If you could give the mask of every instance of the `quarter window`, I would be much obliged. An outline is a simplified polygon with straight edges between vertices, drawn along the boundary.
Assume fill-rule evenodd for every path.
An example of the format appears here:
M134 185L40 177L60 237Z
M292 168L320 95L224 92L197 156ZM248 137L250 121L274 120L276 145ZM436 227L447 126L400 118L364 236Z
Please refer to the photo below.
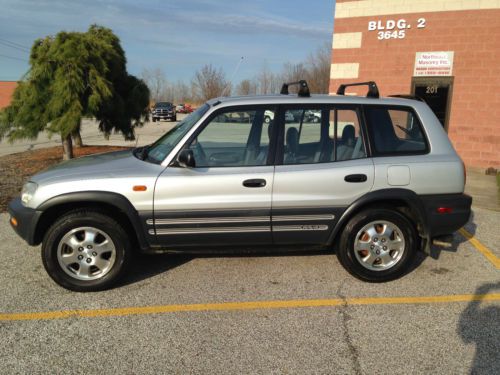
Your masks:
M374 107L367 107L366 111L370 134L377 154L383 155L400 154L415 154L422 153L427 151L427 145L420 122L412 110L404 108Z

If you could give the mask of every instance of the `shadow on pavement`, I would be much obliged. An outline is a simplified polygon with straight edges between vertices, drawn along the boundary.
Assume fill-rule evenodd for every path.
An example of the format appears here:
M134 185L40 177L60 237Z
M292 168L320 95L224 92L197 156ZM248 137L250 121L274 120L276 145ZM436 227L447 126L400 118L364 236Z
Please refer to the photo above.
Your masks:
M472 365L470 369L470 374L500 374L500 306L496 303L485 303L481 300L476 301L472 301L461 314L457 330L464 343L468 344L473 343L476 345L476 351ZM474 295L483 295L492 292L500 292L500 282L496 283L484 284L477 288Z
M119 283L118 287L132 284L155 276L159 274L163 273L187 263L193 259L193 256L183 255L169 255L165 254L153 255L148 255L138 254L134 259L133 263L130 266L129 270L123 280Z
M332 250L315 250L307 251L303 250L282 252L278 251L268 251L252 249L245 251L224 252L207 254L203 253L197 254L137 254L127 273L116 287L120 287L136 283L166 272L187 263L196 258L207 258L230 257L238 258L253 257L273 257L277 256L281 257L292 256L316 256L333 254Z

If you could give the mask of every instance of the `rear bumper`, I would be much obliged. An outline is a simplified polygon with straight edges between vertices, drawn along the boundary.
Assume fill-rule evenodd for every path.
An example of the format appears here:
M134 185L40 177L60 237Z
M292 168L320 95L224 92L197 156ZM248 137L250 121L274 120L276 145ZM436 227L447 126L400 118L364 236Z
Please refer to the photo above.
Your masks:
M430 238L451 234L467 223L470 217L471 211L472 198L468 195L464 194L442 194L438 195L428 195L420 196L424 207L427 218L428 229ZM438 208L445 208L444 212L439 213Z
M35 234L36 226L41 215L41 211L37 211L34 209L23 206L19 197L9 203L8 210L11 219L10 223L12 227L20 237L24 239L28 244L32 246L37 245L35 242ZM17 225L14 225L12 219L16 219Z

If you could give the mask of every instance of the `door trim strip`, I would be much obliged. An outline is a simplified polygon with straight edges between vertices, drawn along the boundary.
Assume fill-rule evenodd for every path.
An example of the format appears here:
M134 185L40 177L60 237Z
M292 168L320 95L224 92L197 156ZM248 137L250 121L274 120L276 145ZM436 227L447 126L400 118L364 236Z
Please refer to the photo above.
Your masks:
M277 232L296 231L325 231L329 229L328 225L286 225L282 226L273 226L273 232Z
M272 219L273 222L286 221L317 221L332 220L336 217L335 216L331 214L319 214L315 215L281 215L273 216Z
M243 233L266 232L271 232L271 228L268 226L257 226L253 227L249 226L250 227L227 227L223 228L217 227L190 228L181 228L159 229L155 230L157 235L166 235L189 234L203 234L236 233ZM154 230L150 228L149 233L154 235Z
M193 224L207 224L230 223L236 223L259 222L270 222L270 216L250 216L248 217L216 217L194 218L183 218L161 219L156 219L156 225L170 225ZM145 222L149 225L154 225L153 219L149 219Z

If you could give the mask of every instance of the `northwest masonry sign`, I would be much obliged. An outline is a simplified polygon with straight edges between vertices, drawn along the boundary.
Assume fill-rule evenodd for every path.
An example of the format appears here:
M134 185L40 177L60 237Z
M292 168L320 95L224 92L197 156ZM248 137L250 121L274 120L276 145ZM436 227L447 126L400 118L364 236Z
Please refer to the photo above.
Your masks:
M452 74L454 51L440 51L436 52L418 52L416 53L414 69L414 76L451 76Z

